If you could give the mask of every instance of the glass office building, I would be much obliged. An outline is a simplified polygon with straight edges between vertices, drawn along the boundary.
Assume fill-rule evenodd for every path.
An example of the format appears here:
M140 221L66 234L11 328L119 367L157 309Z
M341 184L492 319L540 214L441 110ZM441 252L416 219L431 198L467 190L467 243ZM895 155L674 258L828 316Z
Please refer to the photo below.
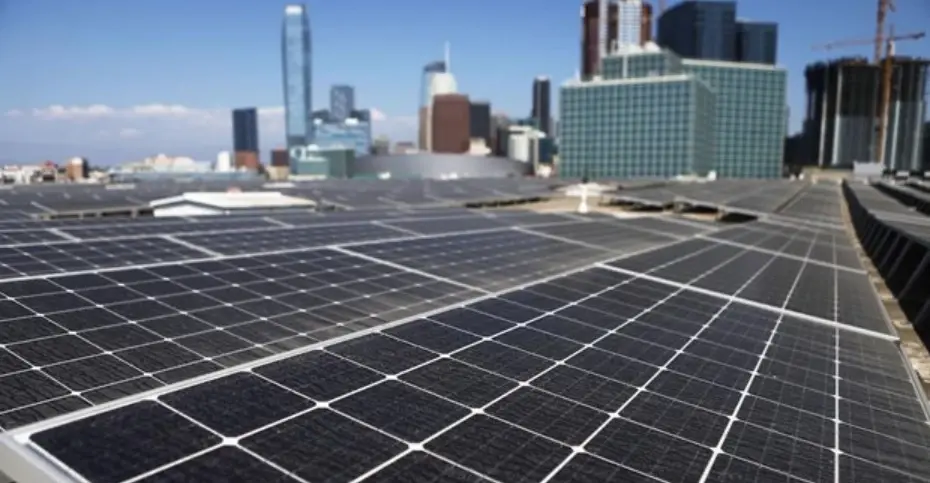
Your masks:
M259 152L258 128L258 117L256 108L244 108L233 110L232 118L233 130L233 148L234 152L241 152L245 151L252 152Z
M353 149L357 156L369 155L371 147L370 123L351 118L343 122L336 122L326 123L317 121L315 127L315 144L322 149Z
M636 78L682 74L682 59L670 51L660 51L647 51L624 54L613 54L604 58L602 65L602 74L604 79L615 79Z
M682 57L709 60L736 61L736 1L685 1L669 7L658 19L658 44L673 51Z
M299 160L291 164L291 174L302 177L313 178L344 178L348 176L349 167L356 157L354 150L350 149L336 148L329 149L311 146L302 152Z
M682 175L705 175L713 162L712 126L713 122L713 95L705 84L691 75L672 75L570 83L562 87L561 96L560 156L561 160L560 174L567 177L616 178L659 177L667 178Z
M285 11L282 32L282 60L284 99L286 130L286 143L288 148L304 147L313 143L313 124L311 119L312 107L312 88L311 45L308 13L304 5L287 5ZM292 163L297 161L292 158Z
M355 96L354 87L347 85L333 85L330 90L330 114L335 121L343 121L350 117L351 113L355 110Z
M786 97L787 93L787 72L782 68L768 65L683 59L684 72L693 74L707 83L716 96L715 140L716 157L714 167L718 177L739 178L774 178L782 176L782 164L787 125Z
M778 24L771 22L758 22L738 21L736 25L736 61L769 64L775 64L777 57Z
M741 178L773 178L781 176L786 124L786 70L769 65L682 59L668 51L614 55L604 59L604 80L584 82L573 81L563 85L561 94L560 173L566 176L621 177L666 177L691 174L705 175L713 169L718 177Z

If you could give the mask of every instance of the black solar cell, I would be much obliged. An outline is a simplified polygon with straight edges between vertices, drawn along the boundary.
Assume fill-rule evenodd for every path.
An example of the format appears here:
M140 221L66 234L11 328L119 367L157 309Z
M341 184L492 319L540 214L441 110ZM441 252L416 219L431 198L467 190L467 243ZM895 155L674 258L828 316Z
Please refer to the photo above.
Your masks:
M331 215L283 214L190 221L125 222L100 219L91 227L59 221L26 230L61 237L46 226L86 238L105 236L112 240L5 246L16 255L0 267L21 280L0 284L0 425L20 438L0 441L0 457L9 455L4 444L22 445L16 459L40 449L45 461L90 481L317 481L834 481L929 481L927 413L873 289L845 232L821 223L839 208L836 192L789 183L767 186L725 182L712 186L677 186L691 200L749 210L780 210L782 216L729 228L662 218L623 219L500 212L491 216L448 209L411 212L384 210ZM467 194L449 186L400 182L359 185L342 194L322 183L320 193L351 203L385 199L431 202L498 189L478 186ZM610 257L681 238L679 243L615 261ZM84 408L80 416L28 425ZM0 233L17 233L5 222Z

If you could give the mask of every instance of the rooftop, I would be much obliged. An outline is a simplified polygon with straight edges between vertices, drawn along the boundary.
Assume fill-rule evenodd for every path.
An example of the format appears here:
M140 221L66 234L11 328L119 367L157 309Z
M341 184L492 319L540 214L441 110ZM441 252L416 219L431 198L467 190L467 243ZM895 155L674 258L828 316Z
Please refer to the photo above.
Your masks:
M580 190L555 190L551 180L499 179L491 180L322 181L274 188L284 194L341 203L347 211L273 211L212 217L36 219L37 213L153 200L198 191L216 191L219 186L142 183L116 190L85 186L4 189L0 217L0 470L19 482L214 478L218 481L381 481L429 474L469 481L925 481L930 480L930 435L926 398L912 363L914 331L930 324L929 221L914 186L851 184L824 181L600 182L601 210L624 208L625 213L468 209L463 204L553 197L572 207ZM257 184L240 186L244 197L271 197ZM719 220L688 215L712 210Z

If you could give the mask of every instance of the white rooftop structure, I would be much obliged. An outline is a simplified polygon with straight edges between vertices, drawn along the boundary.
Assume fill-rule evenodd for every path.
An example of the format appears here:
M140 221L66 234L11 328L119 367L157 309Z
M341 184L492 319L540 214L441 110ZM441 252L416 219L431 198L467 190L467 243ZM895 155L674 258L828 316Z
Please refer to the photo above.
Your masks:
M243 210L265 210L291 208L316 208L316 202L298 197L285 195L277 191L265 191L249 192L229 191L227 192L190 192L180 195L151 201L149 205L153 210L153 215L158 217L171 216L188 216L221 215Z

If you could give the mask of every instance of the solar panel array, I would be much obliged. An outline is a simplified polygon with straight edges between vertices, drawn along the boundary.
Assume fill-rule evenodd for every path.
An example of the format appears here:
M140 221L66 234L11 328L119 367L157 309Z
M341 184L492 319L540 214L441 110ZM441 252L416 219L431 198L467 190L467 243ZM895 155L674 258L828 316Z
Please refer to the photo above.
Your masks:
M168 180L125 185L14 185L0 186L0 210L6 219L26 220L35 215L84 212L93 214L101 211L145 206L151 201L194 191L226 191L229 185L233 184L242 191L272 190L310 199L322 204L352 209L373 209L436 206L459 206L464 202L529 198L552 195L553 182L542 179L463 179L450 181L425 179L391 180L323 180L298 183L291 186L264 187L262 178L241 178L228 181L206 180L192 180L177 182Z
M897 197L886 196L883 192L888 190L862 184L849 184L843 187L855 227L864 249L872 259L877 270L883 278L888 288L896 298L901 309L924 340L930 340L930 275L930 219L926 215L912 210L897 201Z
M724 180L711 183L692 183L668 184L658 187L624 190L612 197L613 202L651 207L669 207L676 204L692 208L708 208L728 213L771 216L778 219L788 219L795 223L801 223L841 227L842 216L839 189L836 183L810 183L799 181L776 181Z
M926 192L925 184L912 184L914 185L892 183L884 181L880 181L873 185L887 195L925 215L930 215L930 193Z
M28 238L5 246L37 262L10 263L0 279L0 468L23 481L415 481L579 482L624 481L930 481L930 434L925 403L849 235L829 223L786 222L813 214L827 219L834 208L804 208L839 202L839 191L807 186L781 218L727 226L666 215L642 218L509 211L387 210L338 214L293 214L178 221L162 220L0 227L0 233L56 232L64 239L43 244Z

